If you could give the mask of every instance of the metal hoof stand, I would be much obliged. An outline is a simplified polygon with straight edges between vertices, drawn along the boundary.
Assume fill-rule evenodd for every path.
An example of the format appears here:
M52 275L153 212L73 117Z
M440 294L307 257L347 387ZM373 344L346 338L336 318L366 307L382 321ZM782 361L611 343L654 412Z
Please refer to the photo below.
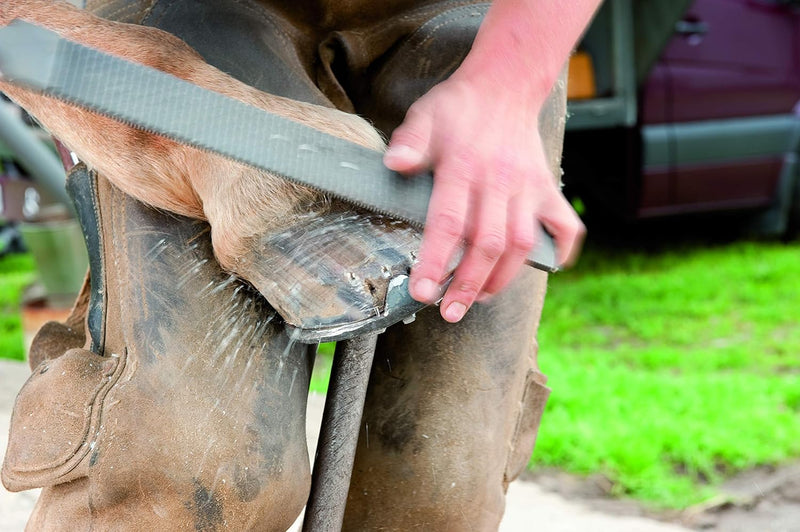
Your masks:
M313 471L311 491L305 513L303 525L303 532L337 531L341 530L369 379L378 334L375 333L337 342Z

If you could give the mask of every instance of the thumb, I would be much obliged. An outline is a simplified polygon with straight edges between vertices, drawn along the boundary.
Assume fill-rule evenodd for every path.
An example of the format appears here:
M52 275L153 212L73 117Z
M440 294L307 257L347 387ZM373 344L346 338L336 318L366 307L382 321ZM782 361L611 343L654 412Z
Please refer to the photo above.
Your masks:
M431 139L433 123L432 113L425 110L416 110L413 106L409 110L403 123L394 130L390 142L383 159L385 165L392 170L406 174L415 174L430 168L429 146Z

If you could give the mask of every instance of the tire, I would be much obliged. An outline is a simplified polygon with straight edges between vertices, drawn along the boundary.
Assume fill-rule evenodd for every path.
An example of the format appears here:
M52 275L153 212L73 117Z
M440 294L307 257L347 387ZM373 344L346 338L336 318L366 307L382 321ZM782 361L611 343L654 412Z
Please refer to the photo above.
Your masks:
M785 243L797 240L800 236L800 167L795 167L795 177L791 194L791 201L787 215L786 226L782 239Z

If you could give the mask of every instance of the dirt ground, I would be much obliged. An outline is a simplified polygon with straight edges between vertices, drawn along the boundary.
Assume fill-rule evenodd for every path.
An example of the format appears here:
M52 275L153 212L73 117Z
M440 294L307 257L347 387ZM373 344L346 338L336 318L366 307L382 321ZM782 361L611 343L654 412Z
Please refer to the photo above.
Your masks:
M550 470L527 474L526 480L533 482L546 491L555 493L569 500L578 501L595 511L606 514L623 515L647 518L674 524L691 529L719 532L800 532L800 461L779 467L761 467L741 473L723 484L720 495L702 504L679 511L657 511L649 509L636 501L614 498L607 495L611 485L606 477L599 476L583 479L562 472Z

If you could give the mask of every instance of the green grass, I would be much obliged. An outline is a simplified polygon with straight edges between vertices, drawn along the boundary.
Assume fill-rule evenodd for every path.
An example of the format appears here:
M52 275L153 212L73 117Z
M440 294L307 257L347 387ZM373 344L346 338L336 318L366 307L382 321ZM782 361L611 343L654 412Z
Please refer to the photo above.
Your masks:
M326 393L331 370L334 351L335 347L335 343L324 343L319 345L317 352L317 356L314 365L309 388L311 392L324 394Z
M13 254L0 258L0 358L19 360L25 360L24 341L19 309L22 290L34 280L34 264L31 256L25 255Z
M552 278L539 334L541 366L554 390L546 411L531 466L546 465L581 474L604 473L613 483L615 491L664 507L684 507L707 498L726 475L760 464L775 464L800 454L800 245L741 243L709 249L692 249L649 256L641 253L588 251L578 268Z

